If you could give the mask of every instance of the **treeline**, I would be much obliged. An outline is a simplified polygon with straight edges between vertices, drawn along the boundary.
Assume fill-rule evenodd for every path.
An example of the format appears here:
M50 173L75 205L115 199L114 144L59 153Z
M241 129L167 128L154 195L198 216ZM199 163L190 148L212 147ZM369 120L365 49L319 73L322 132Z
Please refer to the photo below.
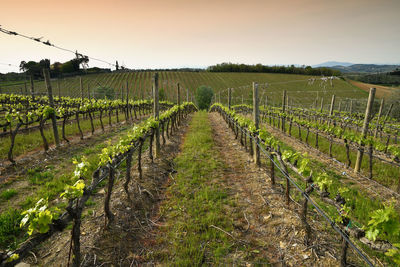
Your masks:
M160 71L167 72L180 72L178 71L185 72L201 72L206 70L199 68L170 68L166 69L160 68L158 69L134 69L134 71L140 72L153 71L157 71L162 72ZM128 69L127 69L126 71L133 71Z
M355 76L355 80L367 83L375 84L388 85L400 85L400 70L395 70L395 71L387 73L370 74Z
M207 67L207 71L214 72L244 72L267 73L274 73L297 74L309 75L320 76L337 76L342 75L340 71L328 68L323 67L319 68L313 68L310 66L295 67L294 65L288 66L269 66L260 64L252 65L243 64L225 63L215 65Z

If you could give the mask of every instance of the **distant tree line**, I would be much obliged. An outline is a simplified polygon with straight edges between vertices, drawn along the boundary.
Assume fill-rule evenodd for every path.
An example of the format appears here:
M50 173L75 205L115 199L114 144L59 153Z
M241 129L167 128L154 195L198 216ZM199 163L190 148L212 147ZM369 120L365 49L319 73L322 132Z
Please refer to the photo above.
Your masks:
M149 71L158 71L175 72L179 71L186 72L201 72L206 70L199 68L175 68L165 69L161 68L159 69L134 69L134 71L142 72ZM131 70L125 69L128 71L133 71Z
M295 67L294 65L286 66L269 66L260 64L252 65L243 64L225 63L215 65L207 67L207 71L214 72L244 72L267 73L274 73L297 74L309 75L320 76L337 76L342 75L340 71L328 68L323 67L317 68L313 68L310 66Z
M375 84L388 85L400 85L400 70L396 69L395 71L385 73L367 74L363 75L355 76L355 80L367 83Z
M75 58L64 63L56 62L51 65L49 59L43 59L38 62L34 61L21 61L20 66L20 70L29 76L33 76L35 80L43 77L42 69L46 68L50 69L50 73L51 77L59 77L63 75L63 74L78 73L82 71L80 67L83 64L87 64L89 60L87 57L82 57L78 58Z

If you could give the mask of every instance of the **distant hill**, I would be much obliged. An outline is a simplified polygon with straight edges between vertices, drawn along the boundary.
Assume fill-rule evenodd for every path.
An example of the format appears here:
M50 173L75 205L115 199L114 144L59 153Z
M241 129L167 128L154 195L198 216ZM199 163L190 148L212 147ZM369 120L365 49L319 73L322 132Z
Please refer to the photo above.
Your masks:
M354 65L347 66L339 65L331 66L330 68L339 70L343 73L367 73L386 72L390 72L400 68L400 65L387 65L367 64L352 64Z
M367 73L386 72L390 72L400 68L400 65L394 65L372 64L357 64L346 62L329 61L319 64L311 66L315 68L318 67L327 67L333 69L339 70L343 73Z
M350 66L355 64L353 63L345 62L329 61L327 62L326 62L319 64L311 66L313 67L325 67L342 66Z

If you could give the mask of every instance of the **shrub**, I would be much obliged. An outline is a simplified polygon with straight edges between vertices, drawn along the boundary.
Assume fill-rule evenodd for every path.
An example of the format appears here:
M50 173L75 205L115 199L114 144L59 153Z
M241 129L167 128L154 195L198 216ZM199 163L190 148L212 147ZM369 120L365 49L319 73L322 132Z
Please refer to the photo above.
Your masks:
M196 99L198 107L201 110L208 110L210 106L212 98L214 94L214 93L211 87L205 86L200 86L196 91Z

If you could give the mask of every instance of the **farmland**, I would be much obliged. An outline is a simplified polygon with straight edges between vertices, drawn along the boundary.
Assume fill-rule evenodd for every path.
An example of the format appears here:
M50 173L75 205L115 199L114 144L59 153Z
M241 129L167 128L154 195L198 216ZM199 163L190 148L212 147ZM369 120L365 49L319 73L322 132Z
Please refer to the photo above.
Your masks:
M400 184L399 139L400 124L375 96L375 91L366 92L341 79L324 82L321 77L280 74L182 72L122 72L68 78L34 83L34 95L23 84L2 86L0 122L3 132L1 138L0 232L1 264L6 265L20 261L41 265L55 265L60 262L87 266L111 263L125 265L135 264L194 265L275 265L283 262L288 265L317 265L330 266L352 264L358 266L397 264L400 238L399 203ZM195 91L202 85L210 86L214 91L209 110L199 111ZM113 88L112 95L105 98L96 96L98 86ZM371 108L374 102L382 105L379 113ZM365 118L365 109L372 113Z
M242 103L242 97L244 103L251 103L251 97L250 82L257 81L262 87L262 94L270 99L272 105L280 103L282 91L286 90L294 102L294 104L300 105L312 104L316 97L325 99L325 105L328 106L330 97L334 94L340 99L365 99L368 93L362 90L346 81L339 79L334 80L332 85L329 83L321 83L321 81L317 80L311 84L308 80L315 77L303 75L279 74L257 73L223 73L199 72L181 72L165 71L160 73L160 90L164 90L166 99L171 101L176 99L176 84L179 82L183 90L189 89L189 93L193 94L194 90L203 84L212 87L216 94L216 97L221 90L221 100L227 101L227 88L235 88L232 95L233 103L237 104ZM128 86L132 97L136 99L147 99L151 98L151 78L154 72L143 71L139 72L128 72L82 75L83 93L85 97L89 96L88 89L94 96L95 88L101 86L110 87L114 89L114 93L116 97L120 97L122 88ZM55 95L75 97L81 97L80 80L79 76L52 81ZM3 92L8 93L20 93L25 91L24 82L17 85L1 86ZM44 81L35 81L34 86L35 93L43 94L47 93ZM27 80L27 93L30 89L30 84Z

